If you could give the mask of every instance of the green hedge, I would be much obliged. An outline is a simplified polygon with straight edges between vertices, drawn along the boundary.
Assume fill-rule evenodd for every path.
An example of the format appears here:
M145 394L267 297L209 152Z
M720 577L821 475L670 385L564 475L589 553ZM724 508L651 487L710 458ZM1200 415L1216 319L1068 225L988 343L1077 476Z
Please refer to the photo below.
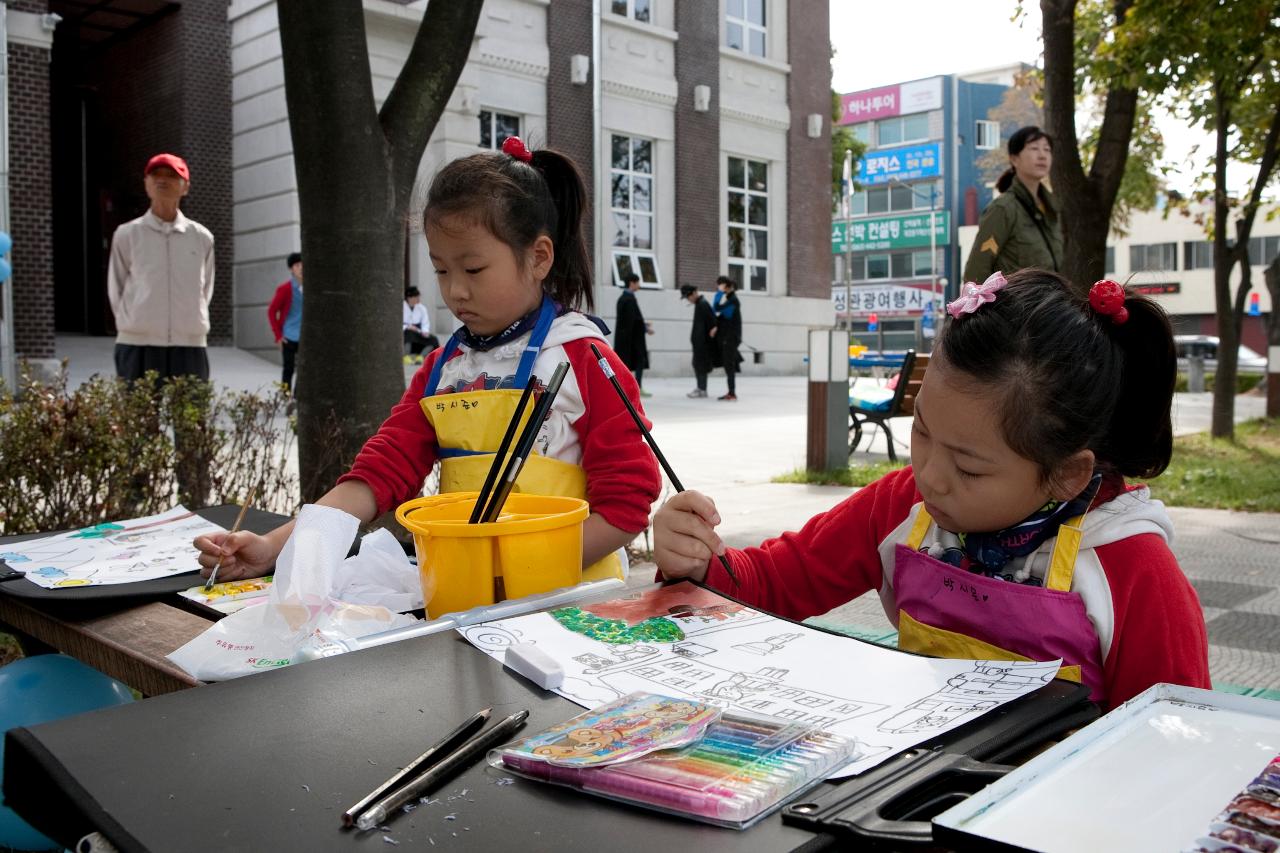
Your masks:
M1236 379L1237 394L1246 393L1260 384L1264 378L1264 374L1237 374ZM1177 376L1175 391L1180 392L1188 392L1188 386L1187 375L1180 372ZM1215 386L1215 373L1205 372L1205 392L1212 392Z

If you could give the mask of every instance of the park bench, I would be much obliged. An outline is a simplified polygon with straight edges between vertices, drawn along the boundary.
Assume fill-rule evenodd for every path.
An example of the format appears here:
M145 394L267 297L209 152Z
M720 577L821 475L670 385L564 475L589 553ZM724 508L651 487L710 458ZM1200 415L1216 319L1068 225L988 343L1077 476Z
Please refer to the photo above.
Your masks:
M898 379L893 389L870 393L851 391L849 399L850 427L849 454L854 454L862 440L864 425L878 426L886 436L888 458L893 462L897 461L893 438L889 422L892 418L913 415L915 399L920 387L929 358L928 354L918 354L909 349L902 358L898 370ZM851 366L857 366L859 359L850 359ZM873 442L868 434L868 451Z

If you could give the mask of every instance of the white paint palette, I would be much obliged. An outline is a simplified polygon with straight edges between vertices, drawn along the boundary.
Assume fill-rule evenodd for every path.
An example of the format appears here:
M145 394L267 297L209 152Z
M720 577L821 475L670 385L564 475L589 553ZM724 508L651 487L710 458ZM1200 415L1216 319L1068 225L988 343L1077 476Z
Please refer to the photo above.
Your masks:
M959 849L1057 851L1174 851L1191 848L1215 817L1280 751L1280 702L1159 683L933 820L936 841Z

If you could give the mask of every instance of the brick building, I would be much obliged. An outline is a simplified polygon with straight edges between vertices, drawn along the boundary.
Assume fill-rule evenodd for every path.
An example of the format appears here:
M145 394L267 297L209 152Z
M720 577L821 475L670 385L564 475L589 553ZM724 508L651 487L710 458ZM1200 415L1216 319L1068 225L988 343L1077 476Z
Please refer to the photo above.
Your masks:
M633 269L642 276L641 306L658 331L650 341L652 369L659 374L687 371L689 307L675 295L686 281L710 292L723 272L741 282L746 343L768 354L757 370L799 371L808 327L831 323L829 50L826 7L786 0L721 0L712 4L660 0L608 0L595 22L591 0L486 0L466 69L425 151L419 184L452 158L497 146L511 132L570 153L590 182L595 220L589 232L596 270L598 312L611 318L622 274ZM276 357L264 309L284 273L282 259L300 245L300 225L275 2L271 0L16 0L10 3L9 65L16 341L20 357L53 357L55 332L114 334L104 283L113 229L147 209L140 172L149 154L168 149L188 159L193 187L182 209L215 233L218 266L210 339ZM376 99L386 97L412 43L426 3L363 0ZM438 297L423 237L412 234L405 282L421 288L438 331L454 324Z
M185 213L210 229L216 238L217 285L211 310L211 343L233 341L230 40L226 3L210 0L173 3L159 0L19 0L8 4L9 53L10 201L13 236L15 348L19 357L44 360L54 356L54 332L114 334L114 325L106 294L106 269L111 236L117 226L145 212L147 205L141 171L149 155L168 150L184 156L192 170L192 190L182 206Z
M745 342L767 353L757 370L798 372L809 326L830 325L830 70L826 6L783 0L729 0L707 3L670 0L611 0L604 2L596 36L591 0L486 0L466 68L424 154L418 182L423 186L443 163L483 148L496 148L512 133L572 155L593 190L594 228L588 230L597 272L597 312L611 319L622 272L633 269L642 276L641 307L658 332L649 341L652 370L666 374L688 372L690 307L675 295L686 281L710 292L717 275L727 273L741 280ZM232 33L236 343L271 358L275 353L263 311L283 273L281 259L301 241L274 0L232 0L229 15ZM426 4L365 0L364 7L376 99L385 98L408 52ZM436 330L450 330L454 322L440 301L421 233L413 233L406 282L421 289Z

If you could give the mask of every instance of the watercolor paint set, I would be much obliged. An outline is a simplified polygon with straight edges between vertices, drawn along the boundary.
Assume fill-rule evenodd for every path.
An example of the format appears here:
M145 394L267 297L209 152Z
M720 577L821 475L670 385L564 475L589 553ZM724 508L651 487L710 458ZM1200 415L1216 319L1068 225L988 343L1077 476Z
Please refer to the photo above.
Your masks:
M495 752L490 763L527 778L550 782L611 799L730 828L745 829L816 784L854 755L854 741L805 725L780 719L724 712L716 706L638 691Z
M1224 851L1231 853L1276 853L1280 848L1280 755L1277 755L1224 809L1210 824L1205 835L1196 840L1195 844L1187 849L1193 853Z

